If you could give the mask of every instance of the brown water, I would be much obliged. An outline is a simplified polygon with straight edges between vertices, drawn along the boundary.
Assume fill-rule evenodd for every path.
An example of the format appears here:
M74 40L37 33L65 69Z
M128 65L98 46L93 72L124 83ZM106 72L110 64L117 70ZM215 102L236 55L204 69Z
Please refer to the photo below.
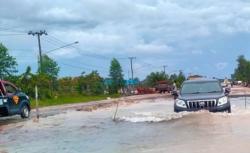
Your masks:
M165 152L172 153L211 153L215 152L224 153L249 153L250 143L250 108L244 109L244 99L232 99L233 110L233 114L221 113L198 112L192 113L173 113L173 101L165 99L149 100L137 104L126 106L121 106L118 112L118 121L113 123L112 119L114 112L114 108L103 109L92 112L69 111L65 113L40 119L39 124L31 120L15 123L16 118L5 119L6 123L10 122L12 123L0 126L0 152L21 153L76 153L80 152L93 153L135 153L139 152L146 153L161 153Z

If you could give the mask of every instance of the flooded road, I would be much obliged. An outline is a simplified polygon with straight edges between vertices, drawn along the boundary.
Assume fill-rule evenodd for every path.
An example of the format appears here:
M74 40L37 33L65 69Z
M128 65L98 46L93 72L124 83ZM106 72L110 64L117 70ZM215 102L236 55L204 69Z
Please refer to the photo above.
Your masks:
M173 113L173 100L169 99L160 98L153 100L145 100L139 103L128 105L124 105L120 106L117 116L117 122L113 122L112 118L116 107L101 109L91 112L70 110L64 113L40 119L39 123L29 120L0 126L0 152L13 153L77 153L81 152L92 153L125 153L129 152L134 153L160 153L164 152L183 153L210 153L214 152L227 153L233 153L237 152L244 153L249 153L250 131L250 104L248 109L244 109L244 99L240 98L231 99L233 114L221 113L198 112L192 113Z

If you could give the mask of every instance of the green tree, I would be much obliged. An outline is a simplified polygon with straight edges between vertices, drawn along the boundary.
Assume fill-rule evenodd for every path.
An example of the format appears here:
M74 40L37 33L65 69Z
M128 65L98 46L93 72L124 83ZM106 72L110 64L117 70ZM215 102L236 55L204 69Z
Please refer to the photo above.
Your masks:
M95 95L102 94L104 93L104 84L103 79L99 74L97 71L93 71L89 74L80 76L78 80L78 85L77 89L80 94L84 94L93 95L91 94Z
M177 80L178 76L174 73L175 74L171 74L169 80L170 78L171 82L175 82Z
M77 88L79 80L79 78L77 77L65 77L58 79L58 90L60 94L67 95L74 93Z
M117 93L119 89L123 88L125 84L124 83L123 75L122 72L123 72L120 64L117 59L113 58L111 62L110 70L110 74L109 75L111 79L111 85L109 87L109 92L112 93Z
M12 74L17 72L16 66L17 68L17 63L15 58L9 55L8 50L1 42L0 44L0 78L4 78L12 75L14 75Z
M250 61L246 60L244 56L242 55L240 55L237 60L238 64L237 68L235 70L234 75L233 73L234 79L243 81L247 83L248 85L250 82Z
M178 75L176 81L175 79L176 85L179 89L182 84L186 79L184 74L181 70Z
M29 80L33 75L31 71L31 67L29 65L26 69L26 71L21 75L22 79L27 80Z
M168 79L168 75L167 75L163 72L153 72L149 74L146 78L144 82L145 82L146 86L153 87L158 84L156 83L159 81L167 81Z
M58 74L60 69L56 61L55 61L48 56L49 55L43 54L42 57L42 70L40 66L39 65L38 72L40 72L49 76L49 77L56 78L57 78Z
M32 75L31 68L29 65L26 69L26 71L22 74L21 74L19 78L20 78L19 85L23 91L24 91L29 95L33 97L34 97L35 92L34 94L35 83L34 80L35 75L33 73Z
M90 74L86 75L86 80L89 80L88 85L89 83L89 93L96 94L103 94L104 92L104 86L103 79L99 74L97 71L92 71Z
M52 90L52 82L51 77L45 74L39 74L35 75L32 79L32 83L35 83L32 85L34 89L35 85L39 86L38 87L38 92L39 98L43 99L52 98L56 94L55 91Z

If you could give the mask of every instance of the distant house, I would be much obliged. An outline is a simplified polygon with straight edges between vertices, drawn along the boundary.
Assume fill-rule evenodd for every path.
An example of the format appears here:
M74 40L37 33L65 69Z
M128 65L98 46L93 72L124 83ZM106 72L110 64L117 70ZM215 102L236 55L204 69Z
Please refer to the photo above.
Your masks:
M191 80L195 80L205 78L203 76L199 75L191 75L186 79Z

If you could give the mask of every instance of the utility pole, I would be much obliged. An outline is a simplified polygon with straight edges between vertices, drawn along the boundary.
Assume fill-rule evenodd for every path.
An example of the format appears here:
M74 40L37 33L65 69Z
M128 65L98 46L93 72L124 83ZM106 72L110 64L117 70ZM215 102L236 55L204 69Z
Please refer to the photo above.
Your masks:
M36 85L35 87L35 92L36 106L36 117L38 121L39 119L39 108L38 95L38 89Z
M166 69L167 65L163 65L163 71L166 76Z
M132 79L131 77L132 81L134 80L134 76L133 65L133 60L137 58L135 57L129 57L131 70Z
M40 36L44 35L48 35L46 31L44 30L42 31L41 29L40 31L32 32L34 31L30 31L29 30L28 35L33 35L33 36L37 35L38 40L39 54L39 59L40 69L40 73L44 72L43 71L42 62L42 51L41 47Z

